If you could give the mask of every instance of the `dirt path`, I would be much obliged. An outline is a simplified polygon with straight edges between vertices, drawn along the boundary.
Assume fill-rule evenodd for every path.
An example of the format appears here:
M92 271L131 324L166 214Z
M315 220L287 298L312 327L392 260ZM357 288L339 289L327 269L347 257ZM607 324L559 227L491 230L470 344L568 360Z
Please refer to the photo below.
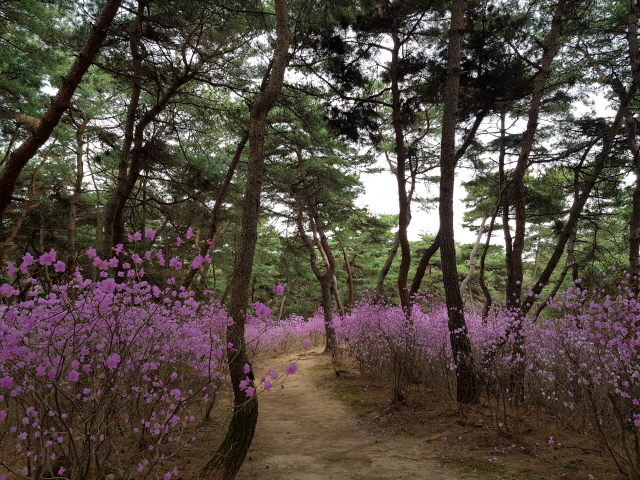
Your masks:
M262 479L302 480L357 479L379 480L396 479L453 479L462 477L433 466L439 457L429 448L420 445L417 439L401 435L382 436L367 431L367 419L357 415L353 408L340 402L328 382L332 374L329 355L321 355L315 350L300 358L298 372L287 378L283 389L279 386L270 393L260 396L257 432L246 460L238 476L237 480ZM276 367L276 371L283 372L288 362L286 356L259 362L256 371L260 376L267 367Z

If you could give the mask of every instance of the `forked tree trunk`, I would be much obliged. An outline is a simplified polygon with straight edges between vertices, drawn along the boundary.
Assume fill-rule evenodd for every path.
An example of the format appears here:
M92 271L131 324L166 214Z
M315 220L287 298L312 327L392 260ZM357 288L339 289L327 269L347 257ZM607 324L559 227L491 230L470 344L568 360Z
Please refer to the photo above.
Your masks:
M523 256L526 228L526 204L524 178L529 165L529 157L532 150L538 126L539 112L547 81L551 73L551 64L558 50L559 39L567 0L559 0L553 17L550 30L543 49L543 55L540 69L535 80L529 111L527 127L524 133L523 142L514 172L512 182L512 191L515 209L515 230L512 254L510 260L509 277L507 281L508 288L507 305L516 308L520 307L523 277Z
M21 146L10 155L0 175L0 220L4 217L5 212L10 203L18 177L28 161L32 159L49 138L66 110L76 89L80 83L84 75L93 62L107 34L113 20L123 0L108 0L104 5L90 35L66 76L62 80L61 85L56 95L52 100L38 126Z
M134 131L141 91L142 63L143 56L139 47L139 39L142 29L142 21L144 14L144 9L149 0L139 0L136 17L129 28L129 46L132 57L132 87L124 129L123 143L119 161L115 188L104 208L103 237L102 253L104 258L111 257L113 247L116 242L114 235L114 224L116 220L116 213L119 200L123 195L130 161L131 149L133 143Z
M481 223L477 237L473 248L470 257L470 270L467 276L463 280L460 286L461 297L468 284L470 286L470 282L473 277L475 271L476 263L476 256L479 245L481 240L484 233L484 227L489 214L485 214Z
M456 158L455 151L455 136L461 67L460 63L466 4L465 0L453 0L451 10L446 81L444 91L444 104L442 130L440 198L439 212L440 222L440 248L451 346L456 369L456 398L459 403L475 403L478 398L478 386L464 312L459 286L454 238L453 211L453 200Z
M227 351L234 401L233 415L226 437L214 455L204 468L202 474L203 478L219 480L233 480L244 461L254 435L258 417L258 403L257 396L247 397L245 391L241 390L240 384L245 378L244 365L249 362L245 346L245 326L248 294L257 237L261 193L264 174L264 146L265 126L268 114L275 104L282 88L285 70L288 62L289 35L289 20L286 0L274 0L277 34L270 78L266 87L259 95L250 109L249 138L249 155L240 239L230 288L231 296L228 313L235 322L227 328L227 341L233 344Z

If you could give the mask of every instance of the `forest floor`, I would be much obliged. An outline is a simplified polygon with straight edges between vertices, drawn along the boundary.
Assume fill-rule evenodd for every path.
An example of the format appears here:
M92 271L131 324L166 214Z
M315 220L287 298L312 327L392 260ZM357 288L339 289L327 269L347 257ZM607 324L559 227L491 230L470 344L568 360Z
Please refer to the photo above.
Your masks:
M353 364L336 377L329 356L317 348L302 356L260 357L253 363L256 376L264 375L269 367L281 372L291 360L298 360L299 370L271 392L259 397L259 417L256 434L246 460L238 476L237 480L266 479L299 480L360 479L374 480L397 479L460 479L467 478L490 479L622 479L594 438L556 427L552 418L526 419L517 436L493 427L491 414L485 404L460 409L454 402L429 398L429 392L412 394L410 398L420 398L422 402L408 401L401 404L391 402L389 385L370 385L358 375ZM549 436L554 438L555 445L549 445Z

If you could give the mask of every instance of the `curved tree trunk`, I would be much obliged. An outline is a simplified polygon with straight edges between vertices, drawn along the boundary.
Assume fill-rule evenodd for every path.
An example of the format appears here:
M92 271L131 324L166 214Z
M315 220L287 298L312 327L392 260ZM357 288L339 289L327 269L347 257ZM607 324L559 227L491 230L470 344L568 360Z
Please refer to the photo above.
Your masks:
M440 221L440 247L450 338L453 355L456 366L457 381L456 396L458 403L475 403L478 398L478 389L472 354L459 287L454 238L453 211L453 200L456 158L455 151L455 135L461 68L460 63L466 4L465 0L453 0L451 8L451 22L449 38L446 83L444 91L444 105L442 129L440 199L439 211Z
M485 214L481 223L477 237L476 241L472 250L470 257L470 269L469 274L465 277L461 283L460 287L461 297L465 289L470 282L473 277L475 270L476 263L475 261L478 248L481 240L484 233L484 227L489 214Z
M241 156L248 139L248 133L245 133L238 144L237 148L224 180L218 191L212 213L208 239L215 243L218 227L220 213L223 202L234 175ZM183 284L186 290L189 288L199 268L192 269L189 272ZM210 246L208 240L200 247L200 255L205 257L209 250Z
M440 245L441 234L439 230L434 241L430 247L426 249L421 258L412 282L410 290L410 296L414 295L418 292L423 278L430 261L434 254L440 249Z
M544 48L541 66L534 83L532 98L530 103L527 127L524 133L523 143L513 176L512 183L512 191L515 209L515 231L509 276L507 280L508 288L507 305L516 308L520 308L523 277L523 253L526 229L526 204L524 182L525 174L528 168L529 156L533 147L538 125L539 112L547 81L551 73L551 65L558 49L558 41L561 33L562 21L565 12L566 0L559 0L554 15Z
M244 366L248 361L245 345L245 315L253 262L257 237L260 201L264 172L264 146L265 126L268 114L275 104L281 90L288 59L289 38L289 21L286 0L274 0L277 35L270 78L266 87L260 94L252 106L250 112L249 139L249 157L244 198L241 234L230 290L231 294L229 314L235 322L227 328L227 340L233 344L234 351L228 347L229 368L234 397L233 415L226 437L211 460L207 464L203 470L203 477L210 479L233 480L244 461L254 435L258 416L258 401L255 395L249 398L240 387L241 381L245 379Z
M76 89L80 83L84 75L93 62L105 38L113 20L123 0L108 0L103 7L90 35L66 76L63 78L58 92L51 102L38 126L22 145L10 155L0 175L0 220L4 217L5 210L10 203L18 177L22 170L49 138L66 110Z

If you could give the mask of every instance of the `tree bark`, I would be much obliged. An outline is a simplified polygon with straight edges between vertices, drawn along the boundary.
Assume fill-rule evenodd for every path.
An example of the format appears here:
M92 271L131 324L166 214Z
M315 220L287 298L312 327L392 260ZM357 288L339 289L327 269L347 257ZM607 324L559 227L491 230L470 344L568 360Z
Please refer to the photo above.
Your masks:
M173 82L157 103L141 117L135 127L130 166L123 184L118 185L115 192L115 200L109 203L107 214L107 219L112 219L111 223L105 224L105 230L111 234L112 244L122 241L124 233L124 221L123 216L125 205L131 194L140 175L142 166L142 156L144 148L144 132L146 128L166 107L174 96L187 84L193 79L201 63L200 61L193 69L186 64L184 73ZM107 250L106 243L103 250Z
M478 248L481 240L484 233L484 228L486 221L488 217L488 214L485 214L481 223L477 237L476 241L472 250L470 257L470 269L469 273L463 280L460 286L460 292L462 297L464 291L466 287L470 282L473 277L475 270L475 261Z
M309 217L309 222L313 236L313 242L307 237L302 221L302 205L298 207L297 223L299 233L309 253L312 271L321 284L323 311L325 324L326 342L325 350L334 354L336 345L335 333L331 308L331 289L333 288L340 316L344 314L339 296L335 274L336 262L328 243L319 214L313 200L310 184L306 176L302 151L296 151L297 155L300 174L303 183L304 199ZM317 264L314 243L316 246L327 269L323 274ZM325 298L327 284L329 289L329 300Z
M109 198L104 210L103 237L103 255L105 259L111 257L114 240L114 226L119 198L123 197L129 165L134 135L135 122L138 114L138 109L141 91L142 63L143 56L139 47L139 39L142 29L142 21L144 14L144 9L148 1L139 0L136 17L129 28L129 42L132 59L132 89L125 123L123 145L121 151L118 168L118 173L114 192Z
M4 268L4 259L8 248L16 237L23 222L29 210L38 206L40 204L33 204L36 192L36 179L39 171L49 158L49 154L47 153L41 162L36 168L32 174L31 182L29 191L30 191L29 199L23 207L20 215L10 235L5 240L0 248L0 268Z
M453 200L456 158L455 151L455 137L461 68L460 63L466 4L465 0L453 0L451 8L451 22L449 36L446 81L444 91L444 104L442 130L440 198L439 212L440 222L440 247L450 340L456 369L457 380L456 398L459 403L475 403L478 398L478 389L470 341L468 335L462 300L459 287L454 238L453 211Z
M103 7L90 35L66 76L62 80L61 85L55 97L51 102L39 125L21 146L11 154L0 174L0 219L2 219L11 199L19 175L29 160L33 158L37 152L50 137L54 129L69 106L72 97L87 70L93 62L107 34L111 24L123 0L108 0Z
M408 314L410 310L409 292L407 286L408 274L411 262L411 254L407 231L409 220L409 200L406 189L406 154L404 142L404 137L402 108L398 78L399 72L399 54L402 44L400 40L397 21L394 17L393 21L392 36L393 44L390 69L392 101L392 122L395 133L396 153L397 183L399 202L399 217L398 236L401 253L401 261L398 274L398 289L402 307Z
M552 20L551 27L544 46L541 67L535 79L529 111L527 127L524 133L523 142L512 180L512 192L515 210L515 232L513 242L513 251L510 259L511 267L507 281L508 287L507 305L516 308L520 307L523 277L523 253L526 229L526 202L524 184L524 179L528 166L529 157L532 150L538 125L540 107L546 84L551 72L551 63L556 54L567 0L559 0Z
M343 245L342 249L348 276L349 299L347 309L349 313L353 305L354 297L353 279L352 274L350 263L348 259L346 248Z
M223 182L218 191L212 213L208 239L214 243L216 238L220 213L223 202L236 170L238 164L245 146L248 140L248 133L245 133L241 139L237 147L233 158ZM186 290L189 288L199 268L190 270L183 284ZM210 246L208 240L200 248L200 255L205 257L209 250Z
M412 282L410 290L410 297L412 297L418 292L425 273L430 261L433 256L440 248L441 233L439 230L431 246L426 249L421 258Z
M245 314L247 307L247 300L257 237L261 193L264 174L264 146L265 126L268 114L275 104L281 90L288 61L289 35L289 20L286 0L274 0L277 35L273 57L271 74L267 85L250 108L249 141L249 157L244 198L242 224L240 238L230 290L231 294L229 314L235 322L227 328L227 340L233 344L234 352L228 347L229 368L234 396L233 416L226 437L214 456L203 469L203 477L210 479L231 480L235 478L245 458L254 435L258 417L258 401L255 395L249 398L244 391L240 389L240 382L245 379L244 365L249 362L245 346Z
M501 206L500 198L491 218L488 230L483 252L480 259L479 282L482 291L485 297L485 304L483 308L482 317L484 321L487 318L492 302L491 294L486 284L484 277L486 256L489 250L495 220Z
M76 134L76 179L74 185L74 192L71 198L70 205L68 229L68 236L67 245L69 256L68 267L68 272L71 273L75 270L75 237L77 209L82 190L82 184L84 176L84 135L87 126L91 118L83 114L81 124L77 127Z
M556 246L539 279L530 291L521 308L525 314L529 311L535 300L549 280L563 253L566 245L577 225L579 218L592 190L600 175L608 158L624 117L624 112L630 103L636 91L636 87L633 83L618 109L612 125L604 139L602 149L597 156L590 175L584 184L579 196L575 198L569 212L569 217L558 239Z

